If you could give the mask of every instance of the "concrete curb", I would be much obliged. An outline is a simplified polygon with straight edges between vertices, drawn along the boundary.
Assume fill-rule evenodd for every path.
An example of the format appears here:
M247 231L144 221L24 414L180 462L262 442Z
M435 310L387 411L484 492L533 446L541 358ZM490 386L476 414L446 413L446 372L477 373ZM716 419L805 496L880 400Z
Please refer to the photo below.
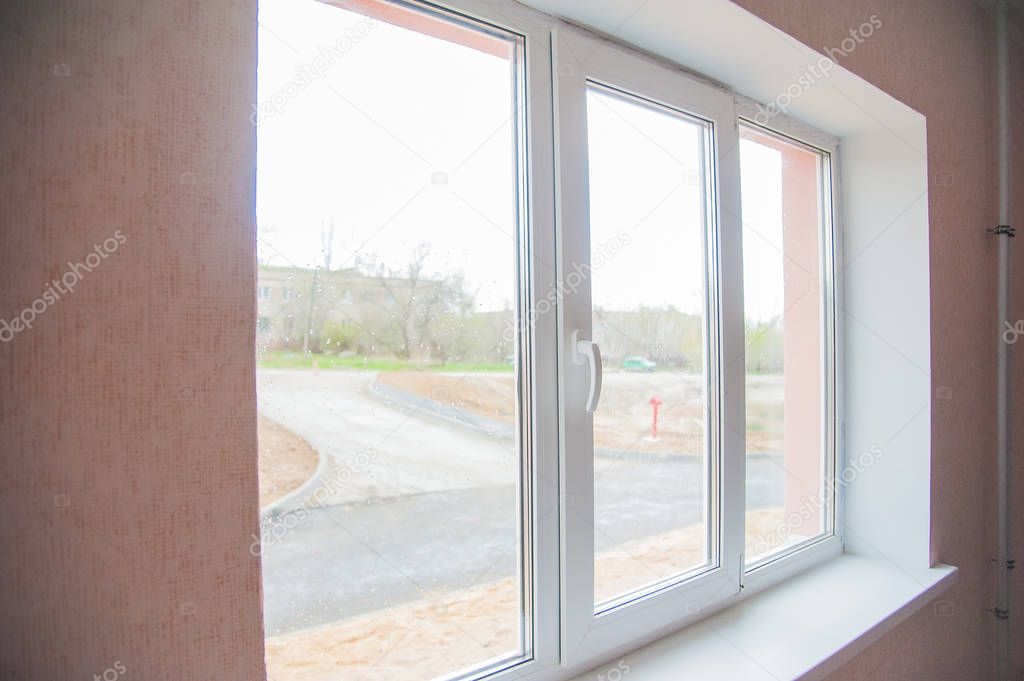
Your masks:
M260 518L261 524L265 521L279 516L297 506L293 502L297 499L309 496L314 489L318 487L325 476L328 465L327 456L304 438L301 438L316 452L318 459L317 466L313 474L304 482L300 486L264 507L260 509ZM265 418L292 433L290 429L262 413L263 418ZM303 436L294 433L298 438Z

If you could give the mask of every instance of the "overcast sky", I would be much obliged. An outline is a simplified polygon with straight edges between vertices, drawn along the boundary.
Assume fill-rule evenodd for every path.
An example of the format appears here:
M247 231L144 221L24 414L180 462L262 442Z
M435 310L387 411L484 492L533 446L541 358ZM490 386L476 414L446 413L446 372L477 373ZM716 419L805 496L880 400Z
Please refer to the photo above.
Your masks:
M510 69L508 60L309 0L260 0L257 213L260 262L307 267L324 264L322 236L326 224L335 224L332 267L351 266L359 259L377 259L396 269L405 267L416 247L429 243L428 274L463 273L481 311L511 306L514 289L515 190ZM592 198L592 240L596 248L620 230L630 234L630 244L593 275L594 302L610 309L670 305L687 312L699 312L703 294L700 188L693 184L694 172L700 169L700 128L691 122L603 95L588 97ZM759 285L747 288L747 316L766 320L782 310L780 171L779 153L749 142L742 143L745 220L762 238L746 240L745 276ZM342 35L343 54L331 53Z

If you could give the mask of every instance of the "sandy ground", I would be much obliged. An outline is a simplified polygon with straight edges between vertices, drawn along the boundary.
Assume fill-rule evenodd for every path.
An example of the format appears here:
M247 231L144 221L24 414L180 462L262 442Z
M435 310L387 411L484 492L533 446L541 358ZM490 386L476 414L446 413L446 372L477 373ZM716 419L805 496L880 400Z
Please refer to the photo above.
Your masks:
M268 677L274 681L419 681L440 676L459 669L498 660L518 648L518 589L510 578L451 594L439 594L389 609L318 627L267 639Z
M703 426L704 420L701 378L664 372L640 373L610 371L605 374L601 405L594 417L595 445L601 448L642 452L673 453L695 453L703 451ZM515 405L512 373L427 373L412 371L381 372L377 380L411 393L443 402L507 423L513 423ZM782 391L781 376L759 376L750 378L748 389L748 446L751 452L782 452ZM653 408L651 398L661 399L657 440L650 440Z
M313 628L267 639L268 675L274 681L413 681L440 676L463 667L485 665L518 650L518 585L511 579L503 579L456 592L438 593L396 607ZM599 598L610 597L677 573L681 567L699 564L703 559L703 528L694 526L633 542L600 556L596 567ZM782 520L782 508L753 512L747 517L753 536L770 533Z
M260 507L264 507L302 485L316 470L318 459L316 452L304 440L278 424L258 415L259 481Z

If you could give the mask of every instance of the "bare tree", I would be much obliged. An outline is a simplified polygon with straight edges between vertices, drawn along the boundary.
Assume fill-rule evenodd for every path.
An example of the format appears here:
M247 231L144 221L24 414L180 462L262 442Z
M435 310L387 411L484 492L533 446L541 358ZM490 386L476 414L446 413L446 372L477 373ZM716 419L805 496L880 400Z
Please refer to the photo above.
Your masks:
M442 277L426 277L426 264L431 250L429 244L421 244L413 250L408 263L404 267L395 269L376 262L372 267L373 273L386 295L385 305L389 313L385 322L397 336L393 352L404 360L412 359L414 355L426 352L445 361L458 343L465 316L472 308L472 295L466 291L464 278L458 273Z
M321 225L321 240L324 268L327 272L331 271L332 258L333 252L333 244L335 232L335 222L333 216L328 219L326 229L323 223Z
M320 266L315 266L309 292L309 302L307 308L306 330L303 336L303 354L308 353L311 348L318 353L320 349L319 334L320 324L314 324L314 318L316 311L317 297L322 287L320 272ZM326 227L322 220L321 225L321 237L323 268L328 274L331 270L331 264L333 248L333 241L335 228L334 217L330 217ZM313 329L317 329L315 335Z

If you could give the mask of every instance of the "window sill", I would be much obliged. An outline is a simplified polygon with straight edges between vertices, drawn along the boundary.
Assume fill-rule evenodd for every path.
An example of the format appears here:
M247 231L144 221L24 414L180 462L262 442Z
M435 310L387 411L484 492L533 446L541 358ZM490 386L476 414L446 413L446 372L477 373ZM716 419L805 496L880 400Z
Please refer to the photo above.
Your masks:
M887 559L843 554L821 566L763 591L709 618L624 656L631 681L675 681L682 678L709 681L807 680L823 678L934 599L956 580L957 568L943 565L920 571L906 571ZM593 672L576 677L578 681L594 679ZM600 673L607 664L594 670Z

